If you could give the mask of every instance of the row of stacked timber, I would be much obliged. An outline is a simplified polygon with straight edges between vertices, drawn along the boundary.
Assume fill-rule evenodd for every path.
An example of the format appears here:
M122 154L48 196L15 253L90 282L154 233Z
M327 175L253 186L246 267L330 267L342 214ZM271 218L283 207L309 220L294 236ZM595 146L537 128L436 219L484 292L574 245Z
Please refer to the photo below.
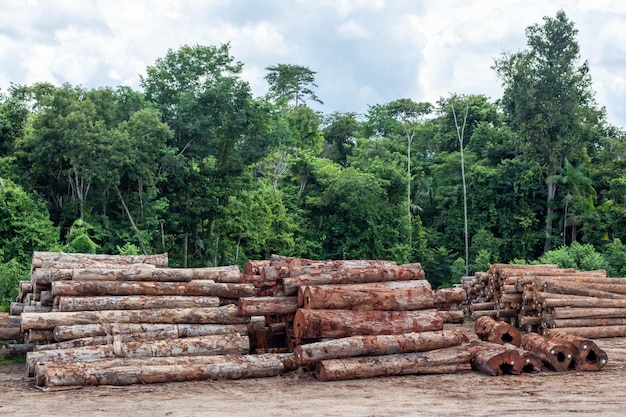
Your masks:
M572 334L590 338L626 336L626 278L607 278L605 271L581 271L571 268L560 268L556 265L517 265L493 264L488 272L478 272L472 277L463 277L462 284L468 295L468 301L465 307L467 313L475 320L483 316L487 316L510 323L528 332L534 332L546 335L557 332Z

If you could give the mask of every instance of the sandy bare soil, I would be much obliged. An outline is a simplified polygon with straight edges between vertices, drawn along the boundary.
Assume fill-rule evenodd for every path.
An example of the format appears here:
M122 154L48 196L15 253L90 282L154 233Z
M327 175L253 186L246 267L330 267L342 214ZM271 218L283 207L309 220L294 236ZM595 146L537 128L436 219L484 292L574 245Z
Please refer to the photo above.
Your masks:
M601 372L589 373L576 372L558 373L548 371L517 376L488 377L475 372L459 374L393 377L335 382L320 382L309 375L296 373L279 377L233 381L208 381L121 387L99 386L67 391L43 392L33 387L30 379L25 376L25 364L0 366L0 416L144 416L148 417L167 416L432 416L561 416L573 414L595 416L626 416L626 338L598 339L597 344L608 353L609 363Z

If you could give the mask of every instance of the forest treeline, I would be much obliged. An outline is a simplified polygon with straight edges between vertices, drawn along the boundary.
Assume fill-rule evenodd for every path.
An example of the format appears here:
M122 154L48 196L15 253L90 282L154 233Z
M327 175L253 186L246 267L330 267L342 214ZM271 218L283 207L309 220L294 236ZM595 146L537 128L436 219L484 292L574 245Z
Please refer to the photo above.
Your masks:
M454 283L464 274L486 269L491 262L531 262L538 259L586 269L605 268L611 276L626 275L626 250L621 246L626 234L626 143L623 130L606 122L605 110L596 104L588 64L581 60L574 23L561 11L526 29L527 49L495 58L492 69L503 83L503 97L493 100L483 95L449 95L432 104L401 98L388 103L371 105L365 115L348 112L324 114L308 106L324 99L316 96L315 72L300 65L278 64L267 68L268 95L254 98L248 83L242 79L243 64L231 56L229 45L211 46L194 45L172 50L146 69L139 91L126 86L88 89L81 86L48 84L14 85L0 97L0 294L6 302L18 279L27 277L32 250L57 250L106 253L169 253L170 266L193 267L244 263L248 259L266 259L273 253L316 259L388 259L403 263L420 261L434 286Z

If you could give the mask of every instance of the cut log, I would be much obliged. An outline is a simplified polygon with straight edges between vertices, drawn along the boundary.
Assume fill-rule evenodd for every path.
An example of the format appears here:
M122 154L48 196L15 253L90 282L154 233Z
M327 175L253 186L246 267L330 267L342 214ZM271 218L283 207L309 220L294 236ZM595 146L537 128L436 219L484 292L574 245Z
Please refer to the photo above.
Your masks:
M467 301L467 294L464 288L460 287L449 288L439 289L434 291L434 298L435 308L442 310L444 309L448 309L453 306L457 306L463 302Z
M174 324L179 323L202 324L242 324L250 321L250 317L238 315L237 306L229 305L230 306L203 308L161 309L131 310L114 310L70 312L54 312L42 314L36 313L23 313L21 323L22 332L32 329L52 329L58 326L67 325L105 323L167 323Z
M551 314L554 319L586 318L626 318L626 308L586 308L564 307L554 307Z
M52 330L37 330L31 329L26 332L24 339L26 343L48 343L54 340L53 334Z
M350 283L360 283L424 279L424 272L419 263L391 267L379 268L359 268L349 269L332 273L309 274L283 278L283 287L286 295L295 295L297 291L297 287L303 285L349 284Z
M237 333L230 334L203 336L189 338L167 339L149 341L127 342L116 340L113 344L80 347L68 349L44 350L29 352L27 356L27 367L29 376L33 376L35 371L35 364L43 362L64 363L79 361L93 361L106 358L121 357L132 358L170 356L199 356L233 354L247 354L249 350L249 340L247 336L242 336Z
M527 333L522 335L522 348L530 351L534 353L547 365L558 372L576 369L576 357L577 353L570 345L558 343L548 340L536 333Z
M459 324L464 322L465 320L465 313L461 310L439 310L439 314L443 317L444 323L452 323Z
M290 365L293 361L293 354L262 354L260 355L233 355L198 357L128 359L123 361L118 359L113 360L116 365L112 366L106 361L85 363L78 367L74 366L50 365L43 367L41 375L37 379L38 385L50 388L56 386L103 385L125 385L185 381L194 381L212 379L235 379L276 376L290 370Z
M582 319L552 319L547 315L542 322L542 325L547 328L581 327L592 327L615 326L626 326L626 318L612 318L604 319L600 318Z
M10 305L9 310L9 314L16 316L21 314L22 313L24 308L27 304L26 304L22 302L11 302Z
M475 311L470 314L470 318L473 320L477 320L481 317L487 317L496 318L498 314L498 310L483 310L481 311Z
M359 289L360 284L352 285L348 284L344 286L328 286L318 285L305 287L303 295L304 301L304 308L315 309L377 310L392 310L396 311L429 309L434 307L434 300L430 285L417 285L412 287L385 289L374 286L370 289ZM428 282L425 280L409 282Z
M105 281L153 281L164 282L168 281L179 282L187 282L193 280L213 280L217 282L227 282L236 283L241 281L240 275L237 265L227 267L205 268L157 268L146 266L134 266L126 268L90 268L68 269L49 269L39 268L33 271L31 281L37 284L47 284L52 282L65 280L88 281L100 280Z
M592 327L570 327L551 329L546 331L546 334L549 335L556 331L593 339L616 337L626 337L626 325L610 325L612 326Z
M2 326L1 328L0 326L0 341L2 341L21 340L23 337L21 333L21 331L19 327L6 327Z
M605 351L599 348L596 343L588 339L578 336L566 333L558 332L554 332L549 335L549 340L562 344L571 344L574 349L578 352L576 366L576 370L585 371L599 371L608 363L608 357Z
M566 307L604 308L626 308L626 298L620 299L609 299L594 297L571 295L555 294L540 292L536 294L535 299L542 304L543 308Z
M473 342L469 344L467 348L471 356L471 365L474 370L490 376L499 376L505 374L515 374L518 370L520 361L523 361L517 349L500 344L482 341L483 342Z
M154 265L158 267L168 267L168 257L166 253L162 254L148 255L109 255L54 252L47 252L35 251L32 257L31 268L41 268L45 261L58 261L71 262L92 261L108 263L125 264L129 265L142 263Z
M220 301L219 297L207 296L149 296L135 295L133 296L102 296L72 297L62 296L56 298L55 305L56 310L61 312L82 311L121 310L156 309L177 308L220 307Z
M547 282L541 283L543 291L558 294L567 294L574 295L595 297L611 299L626 298L626 286L622 285L596 284L558 281L545 281Z
M316 377L321 380L330 381L386 376L452 373L470 370L470 353L462 347L455 346L431 351L366 357L359 357L324 360L319 362L316 372Z
M22 309L22 314L25 313L46 313L52 311L52 306L44 306L37 304L34 304L30 305L24 305Z
M294 295L293 297L247 297L239 299L238 310L240 315L249 316L274 315L279 315L294 314L297 310L297 299Z
M41 291L40 296L40 301L42 305L47 306L52 306L53 304L54 298L51 290L47 290L45 291Z
M513 366L511 373L514 375L518 375L522 373L527 373L540 372L543 368L543 363L541 359L534 353L515 346L510 344L505 344L504 346L509 349L518 351L519 358Z
M249 260L245 262L244 267L243 273L246 275L260 275L263 267L270 266L270 260Z
M396 335L353 336L339 339L331 339L319 342L296 346L294 352L296 363L300 365L309 365L323 360L374 355L383 355L403 353L429 351L462 344L468 341L467 337L459 330L445 330L444 331L411 333Z
M360 335L400 334L414 332L443 330L443 319L437 310L403 311L381 311L323 310L299 309L295 316L293 326L296 345L305 339L336 338Z
M2 355L3 359L7 359L26 355L29 351L30 353L33 349L34 345L33 343L12 343L8 344L2 344Z
M507 323L496 321L490 317L484 316L475 321L475 332L480 339L488 342L500 344L508 343L518 347L521 345L522 336L519 330Z
M63 326L56 326L53 331L54 340L58 342L93 337L100 337L112 335L141 334L139 333L162 334L165 339L171 332L175 332L176 337L191 337L207 335L212 335L232 333L238 333L242 335L247 335L248 331L248 324L182 324L118 323L111 324L94 324Z
M125 334L120 334L100 336L88 337L78 339L74 339L60 342L37 345L34 349L34 351L77 348L87 346L105 345L114 343L116 341L125 343L126 342L146 341L170 339L178 338L178 332L175 328L167 332L163 331L155 332L148 332Z

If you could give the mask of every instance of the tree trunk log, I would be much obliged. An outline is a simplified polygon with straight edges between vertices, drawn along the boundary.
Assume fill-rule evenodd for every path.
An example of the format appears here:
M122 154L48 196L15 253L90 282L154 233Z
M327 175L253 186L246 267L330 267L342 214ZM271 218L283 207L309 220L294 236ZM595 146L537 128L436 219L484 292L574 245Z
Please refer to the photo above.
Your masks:
M334 338L363 335L400 334L414 332L443 330L443 319L437 310L403 311L376 311L326 310L299 309L295 316L293 327L296 344L305 339Z
M309 274L283 278L283 287L286 295L295 295L297 291L297 287L303 285L349 284L354 283L366 283L388 281L396 281L424 279L424 272L419 263L391 267L379 268L356 268L330 273Z
M161 309L131 310L117 310L70 312L53 312L44 314L32 313L22 313L22 332L32 329L52 329L57 326L65 325L88 324L113 322L118 323L155 323L228 324L242 324L250 321L250 317L238 315L237 306L229 305L229 306L205 308Z
M596 343L588 339L575 335L559 332L554 332L549 335L549 340L562 344L570 344L577 352L576 370L583 371L598 371L602 369L608 361L608 357L605 351L599 348Z
M557 281L550 281L540 284L539 288L546 292L558 294L564 294L584 296L614 299L622 299L626 298L626 286L622 285L617 285L595 284Z
M472 369L490 376L499 376L505 374L514 374L518 371L519 363L524 361L521 357L517 349L500 344L482 341L484 342L478 342L470 343L468 350L471 354L471 361Z
M13 340L19 340L23 339L20 328L18 327L6 327L2 326L1 328L0 326L0 340L8 341Z
M54 341L61 342L76 339L80 339L92 337L101 337L113 335L139 334L141 333L162 334L165 339L170 332L175 332L176 337L194 337L198 336L237 333L244 335L248 334L248 324L187 324L183 323L179 324L121 323L114 323L112 324L93 324L62 326L58 326L53 329Z
M457 306L463 302L467 301L467 294L464 288L460 287L454 287L452 288L447 288L436 290L434 292L434 298L435 308L442 310L449 309L450 307Z
M463 311L461 310L439 310L439 314L443 317L444 323L453 323L458 324L463 323L465 319L465 315Z
M217 307L221 306L219 297L196 296L148 296L136 295L134 296L104 296L70 297L62 296L56 298L55 305L56 311L64 312L83 311L121 310L157 309L178 308L194 308Z
M564 307L558 307L553 309L551 314L554 319L586 318L626 318L626 308L586 308Z
M32 258L32 268L41 268L45 261L54 261L73 262L90 261L121 264L129 265L142 263L154 265L158 267L168 267L168 253L151 255L101 255L76 253L48 252L34 251Z
M49 329L45 330L35 330L31 329L26 332L24 339L26 343L48 343L54 341L53 331Z
M365 290L355 289L352 285L348 284L344 286L328 286L318 285L305 287L303 296L304 300L304 308L313 309L377 310L400 311L429 309L434 307L433 293L428 285L423 285L405 288L389 289L374 288ZM411 282L428 282L424 280Z
M360 356L381 355L427 351L458 345L468 341L467 337L459 330L444 330L435 332L422 332L393 335L354 336L338 339L331 339L309 344L296 346L294 352L296 363L300 365L309 365L323 360L344 358Z
M424 352L407 353L378 356L323 360L317 366L316 377L321 380L330 381L386 376L453 373L470 370L470 353L464 348L457 346Z
M555 332L566 333L592 339L616 337L626 337L626 325L610 325L612 326L592 327L570 327L551 329L546 332L548 336Z
M52 283L52 291L54 296L79 296L112 295L119 296L136 295L162 296L166 295L189 296L216 296L226 298L252 297L256 295L256 289L252 284L230 283L217 283L210 281L193 280L188 282L171 282L137 281L133 282L107 281L57 281Z
M34 349L34 351L77 348L87 346L91 346L112 344L115 340L124 343L128 342L149 341L171 339L178 338L178 331L173 329L168 332L162 331L125 334L120 334L100 336L88 337L77 339L68 340L60 342L37 345Z
M581 327L592 327L615 326L626 326L626 318L612 318L604 319L600 318L580 319L552 319L547 317L542 320L542 325L547 328Z
M542 308L564 307L607 308L626 308L626 298L620 299L607 299L595 297L571 295L554 294L542 292L536 294L535 299L542 304Z
M248 316L275 315L283 315L294 314L298 309L296 296L291 297L247 297L239 299L238 310L240 315Z
M521 345L522 337L520 332L514 327L507 323L496 321L490 317L484 316L475 321L475 332L480 339L488 342L500 344L508 343L518 347Z
M10 344L6 344L2 345L2 358L5 359L26 355L26 353L33 351L34 343L12 343Z
M249 336L242 336L237 333L230 334L204 336L185 338L156 340L150 341L122 342L116 339L113 344L80 347L76 348L34 351L27 354L27 365L29 376L33 376L35 371L35 363L48 362L58 363L78 361L93 361L101 359L117 357L133 358L171 356L200 356L234 354L247 354L249 350Z
M215 379L237 379L276 376L292 369L290 365L293 361L293 354L263 354L261 355L231 355L198 357L127 359L123 360L117 359L85 363L78 367L74 366L50 365L42 367L41 374L37 379L37 384L48 388L57 386L104 385L114 385L121 386L125 385Z
M522 348L530 351L534 353L547 365L556 371L559 372L575 369L577 360L576 358L577 352L569 345L553 342L535 333L527 333L522 335Z

